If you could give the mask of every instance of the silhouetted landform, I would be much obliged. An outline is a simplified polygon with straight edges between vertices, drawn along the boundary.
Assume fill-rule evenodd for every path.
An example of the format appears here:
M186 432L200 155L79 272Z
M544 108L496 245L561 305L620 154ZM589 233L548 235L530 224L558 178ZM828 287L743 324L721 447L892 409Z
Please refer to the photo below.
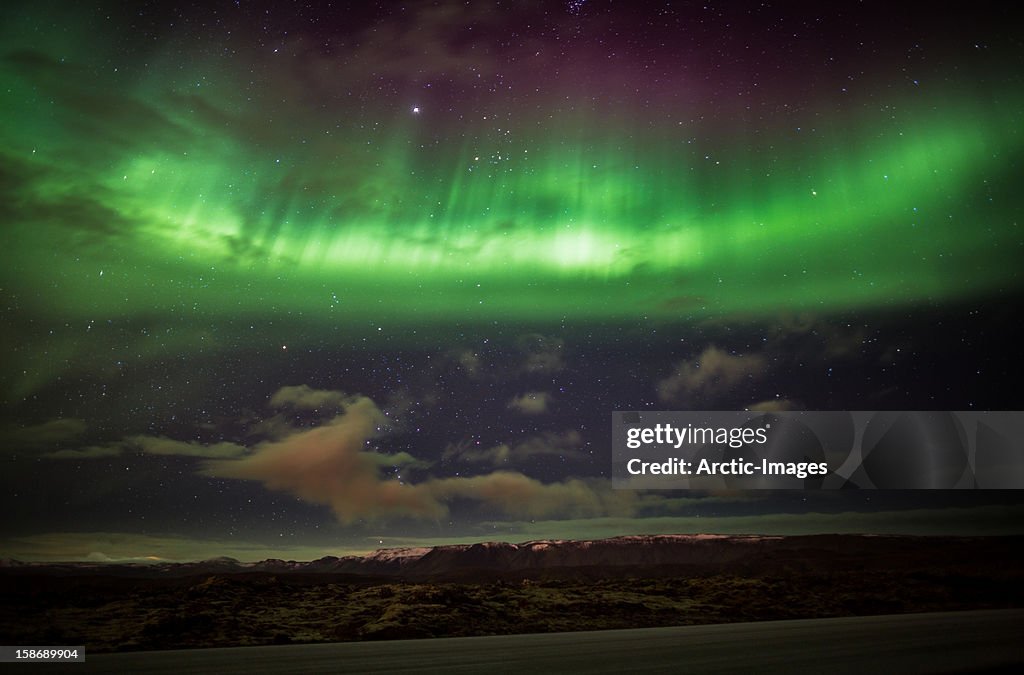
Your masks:
M622 628L1024 606L1024 537L910 537L850 535L792 536L661 535L620 537L595 541L537 541L520 544L495 543L381 550L362 557L326 557L310 562L271 560L246 564L226 557L194 563L116 564L70 563L40 564L6 561L0 564L0 638L3 644L86 645L88 651L102 651L461 636Z

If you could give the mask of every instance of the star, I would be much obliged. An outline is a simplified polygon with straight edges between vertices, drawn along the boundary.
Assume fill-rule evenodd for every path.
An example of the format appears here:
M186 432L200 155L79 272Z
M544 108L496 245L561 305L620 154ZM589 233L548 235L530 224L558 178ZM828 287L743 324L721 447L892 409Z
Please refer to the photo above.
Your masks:
M412 113L416 115L420 114L421 110L419 106L413 106L411 110Z

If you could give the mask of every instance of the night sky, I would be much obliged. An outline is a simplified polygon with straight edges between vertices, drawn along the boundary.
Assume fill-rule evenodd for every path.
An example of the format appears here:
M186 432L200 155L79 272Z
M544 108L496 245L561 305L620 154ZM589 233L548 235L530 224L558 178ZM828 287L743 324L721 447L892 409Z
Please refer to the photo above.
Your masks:
M306 559L389 546L670 532L883 532L983 534L1024 530L1024 494L991 491L646 492L611 489L611 413L615 410L1020 410L1023 406L1020 326L1024 249L1024 45L1009 5L969 4L957 15L893 3L439 2L404 3L150 2L8 2L0 12L0 336L0 556L24 559Z

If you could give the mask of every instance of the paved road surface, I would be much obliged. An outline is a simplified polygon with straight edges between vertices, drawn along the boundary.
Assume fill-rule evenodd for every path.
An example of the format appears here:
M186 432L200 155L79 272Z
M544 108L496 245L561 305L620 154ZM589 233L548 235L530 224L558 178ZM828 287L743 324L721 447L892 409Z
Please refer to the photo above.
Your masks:
M237 673L247 675L284 672L319 673L528 673L748 673L938 673L1024 672L1024 609L765 622L647 629L467 638L208 649L87 655L87 663L59 666L60 672L93 673ZM56 667L24 664L17 671L35 673L52 672Z

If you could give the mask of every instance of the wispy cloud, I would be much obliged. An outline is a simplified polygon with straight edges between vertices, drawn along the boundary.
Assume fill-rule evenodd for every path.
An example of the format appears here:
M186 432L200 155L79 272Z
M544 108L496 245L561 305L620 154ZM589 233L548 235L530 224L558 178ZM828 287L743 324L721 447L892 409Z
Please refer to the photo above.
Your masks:
M548 432L526 438L513 444L503 444L483 449L478 449L467 443L450 444L445 450L442 456L442 461L459 461L474 464L482 463L497 466L514 462L538 455L553 455L571 458L578 458L583 456L579 449L583 442L581 434L573 429L562 433Z
M657 389L660 400L666 403L685 403L697 398L712 399L733 390L744 382L761 377L767 368L767 361L762 355L741 355L730 353L713 345L708 347L693 361L680 363L671 375L658 382Z
M507 408L526 415L538 415L546 413L552 399L549 393L541 391L531 391L515 397L510 400Z
M8 444L35 447L45 446L68 441L79 437L87 431L88 426L84 420L75 418L57 418L39 424L20 427L10 427L3 429L1 433Z
M303 385L282 387L271 396L270 405L275 408L290 407L295 409L314 410L335 408L340 410L350 398L345 392L314 389L304 384Z

